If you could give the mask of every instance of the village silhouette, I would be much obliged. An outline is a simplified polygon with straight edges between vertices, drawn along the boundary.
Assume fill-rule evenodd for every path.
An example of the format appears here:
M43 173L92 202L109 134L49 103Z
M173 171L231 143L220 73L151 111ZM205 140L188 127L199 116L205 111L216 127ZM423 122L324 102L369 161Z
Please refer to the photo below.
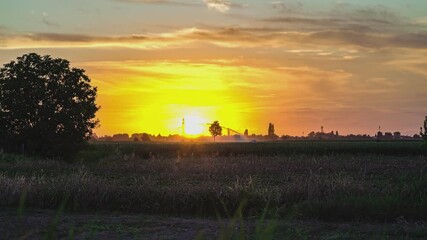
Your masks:
M243 133L228 127L220 125L221 133L216 136L213 141L212 136L206 135L190 136L186 135L185 118L182 118L181 134L171 134L164 136L160 134L138 133L129 134L127 133L120 133L111 135L99 136L94 135L90 141L109 142L210 142L215 141L222 142L254 142L277 141L360 141L415 141L422 140L422 128L420 134L415 134L411 136L407 135L403 135L400 131L391 132L387 131L383 132L380 125L378 128L378 132L372 136L368 134L354 134L340 135L337 130L325 131L325 127L321 126L319 131L311 131L306 134L304 133L300 136L282 135L280 136L275 133L275 123L269 123L266 134L262 134L250 133L249 129L245 129ZM212 125L210 123L202 124L208 128Z

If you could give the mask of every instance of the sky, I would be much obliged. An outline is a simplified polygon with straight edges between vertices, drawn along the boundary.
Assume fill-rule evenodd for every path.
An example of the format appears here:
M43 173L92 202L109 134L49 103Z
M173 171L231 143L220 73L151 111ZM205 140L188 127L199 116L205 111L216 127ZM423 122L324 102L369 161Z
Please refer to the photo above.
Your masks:
M84 69L98 90L97 104L102 106L97 115L101 125L95 131L98 136L120 133L180 134L182 117L186 119L186 134L208 134L206 124L218 120L220 124L240 132L248 129L250 134L266 134L270 122L275 124L276 135L300 135L319 130L323 126L326 131L337 131L341 134L375 134L379 129L390 132L399 131L406 135L417 134L427 112L427 1L423 0L248 0L1 0L0 5L0 64L5 64L24 54L32 52L68 59L73 67Z

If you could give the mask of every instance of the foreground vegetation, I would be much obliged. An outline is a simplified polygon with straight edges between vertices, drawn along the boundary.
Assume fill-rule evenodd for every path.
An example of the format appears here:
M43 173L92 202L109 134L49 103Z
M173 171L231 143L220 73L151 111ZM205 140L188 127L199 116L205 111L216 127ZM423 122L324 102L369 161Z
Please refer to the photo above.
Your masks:
M69 213L60 215L57 211L36 211L26 212L25 217L17 216L15 212L0 212L0 238L5 239L172 239L225 239L274 239L285 240L308 239L333 240L352 239L356 240L365 239L425 239L427 235L427 229L424 222L415 222L411 223L401 218L392 223L345 222L341 223L333 223L329 222L271 219L262 220L258 219L211 219L189 218L177 218L161 216L150 216L138 214L129 215L110 213L95 214L79 213Z
M65 211L110 211L179 216L233 218L237 213L246 218L259 217L263 212L271 218L292 219L311 219L331 221L353 220L395 221L398 217L410 221L427 220L427 156L425 147L418 142L380 142L350 143L329 142L307 143L194 144L117 144L93 145L87 150L79 154L74 163L65 163L52 160L34 159L12 155L0 155L0 206L10 208L21 208L56 209L63 204Z

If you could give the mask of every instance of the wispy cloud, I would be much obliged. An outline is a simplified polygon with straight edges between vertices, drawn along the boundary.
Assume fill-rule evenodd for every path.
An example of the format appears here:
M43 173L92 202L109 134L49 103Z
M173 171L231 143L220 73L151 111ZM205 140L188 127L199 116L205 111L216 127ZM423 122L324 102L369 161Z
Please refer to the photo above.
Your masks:
M280 24L290 30L304 31L325 30L351 30L359 32L398 32L409 29L416 28L416 24L400 16L391 9L382 5L367 6L363 7L358 7L348 3L339 2L335 4L327 10L319 11L310 11L303 9L302 4L294 4L279 2L274 2L270 4L277 13L261 20L275 25Z
M391 47L404 48L427 48L427 32L411 33L374 33L360 32L348 30L327 30L307 32L283 31L279 29L267 29L259 30L255 28L231 27L221 27L209 29L189 28L173 32L157 34L144 34L113 36L98 36L75 34L43 33L36 33L17 35L11 35L1 36L7 47L12 48L39 47L44 45L47 47L64 46L68 47L115 46L142 48L167 46L179 44L187 44L193 42L200 42L214 44L221 46L238 48L253 47L290 47L313 46L322 47L339 46L344 47L379 48L387 48Z
M44 24L50 26L58 27L59 25L60 24L55 23L48 19L48 15L49 17L48 13L44 12L42 12L42 19L41 19Z
M420 17L422 18L418 18L413 21L414 24L422 25L423 26L427 26L427 17Z
M134 3L150 4L169 5L190 6L192 7L197 6L202 6L201 4L193 2L189 2L173 0L112 0L117 2Z
M148 123L140 123L154 115L166 120L181 115L177 105L201 106L216 109L209 113L217 119L237 116L236 124L256 132L257 127L273 121L287 133L299 133L320 127L320 123L329 129L374 132L379 124L390 129L416 131L425 111L427 80L427 18L418 11L426 4L414 4L412 8L404 8L405 3L389 3L385 0L368 2L352 1L327 1L318 8L313 7L319 4L306 0L270 0L266 1L222 0L107 0L110 4L87 4L83 7L71 2L69 11L63 11L60 18L51 9L61 4L53 0L48 7L39 6L34 0L28 3L29 14L25 24L14 22L2 23L0 27L0 62L7 62L24 52L38 52L67 58L77 67L85 69L99 90L99 104L103 106L100 117L105 127L113 132L132 130L115 128L120 124L128 123L127 119L133 119L129 126L150 126L154 129L163 129L158 119ZM14 7L7 17L11 19L19 7ZM241 9L248 1L254 6ZM55 24L60 24L61 30L54 28ZM134 113L134 118L126 117Z
M401 20L401 18L398 14L388 7L381 4L372 5L363 7L359 7L349 3L337 2L332 8L328 14L331 14L356 20L364 20L366 19L372 22L374 21L382 23L390 23L397 22Z
M217 10L223 13L229 11L230 7L231 4L228 1L224 0L204 0L204 1L209 8Z
M407 72L413 73L424 77L427 77L427 57L425 57L427 52L423 51L424 52L418 52L421 54L418 56L411 55L405 54L405 58L395 59L387 63L389 65L393 67L393 68L402 69Z
M211 9L213 9L222 13L226 13L227 12L232 8L240 8L245 6L242 4L233 3L229 1L225 0L200 0L196 1L174 0L112 0L112 1L128 3L154 4L159 5L174 5L179 6L198 7L202 7L206 6Z
M77 34L69 34L47 33L38 33L34 34L28 34L23 36L32 40L41 42L46 41L58 42L71 43L69 42L83 43L100 42L98 43L115 42L126 42L141 41L147 39L147 37L140 35L118 36L119 37L109 36L96 36Z
M281 13L290 14L300 13L303 9L303 5L302 3L298 1L287 3L286 3L282 1L275 1L270 3L270 6L274 9Z

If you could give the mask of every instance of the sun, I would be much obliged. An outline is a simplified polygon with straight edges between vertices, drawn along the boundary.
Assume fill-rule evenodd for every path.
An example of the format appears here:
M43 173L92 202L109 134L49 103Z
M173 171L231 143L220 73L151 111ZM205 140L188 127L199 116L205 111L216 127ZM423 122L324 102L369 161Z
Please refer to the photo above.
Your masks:
M203 118L203 117L196 115L188 115L184 117L185 125L184 130L184 134L187 136L194 136L201 135L206 131L207 127L206 123L207 123L206 119Z

